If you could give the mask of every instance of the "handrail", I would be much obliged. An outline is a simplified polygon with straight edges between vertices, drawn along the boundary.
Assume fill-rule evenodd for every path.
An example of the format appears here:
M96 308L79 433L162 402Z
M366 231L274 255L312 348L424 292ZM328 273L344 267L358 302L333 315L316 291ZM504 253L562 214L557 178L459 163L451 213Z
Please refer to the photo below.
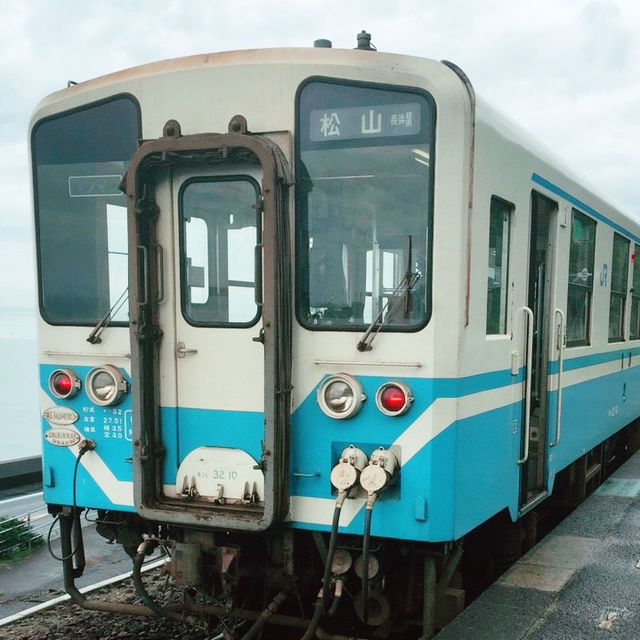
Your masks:
M555 309L554 316L554 320L559 317L560 321L557 326L556 345L558 353L557 395L556 418L556 431L555 438L548 446L553 447L557 446L560 441L561 433L561 420L562 398L563 385L562 382L563 370L564 352L566 333L566 324L564 311L560 309Z
M526 363L525 386L525 402L524 425L524 446L523 457L518 460L518 464L522 465L528 460L529 454L530 423L531 401L532 363L534 320L533 312L530 308L525 306L521 310L527 318L527 344Z

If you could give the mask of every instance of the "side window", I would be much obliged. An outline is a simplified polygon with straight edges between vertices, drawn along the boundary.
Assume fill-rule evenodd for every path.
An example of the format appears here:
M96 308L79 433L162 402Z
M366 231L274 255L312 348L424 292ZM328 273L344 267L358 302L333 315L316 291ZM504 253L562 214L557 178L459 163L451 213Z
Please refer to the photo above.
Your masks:
M508 272L509 246L511 217L514 209L514 205L492 195L490 208L488 264L487 299L486 334L505 334L507 330Z
M609 342L624 341L625 311L628 282L628 270L630 241L617 233L614 233L611 266L611 286L609 320Z
M590 331L591 305L593 291L593 279L596 227L596 222L587 216L574 209L572 215L571 235L569 261L567 313L567 346L589 345Z
M630 339L640 339L640 245L635 244L634 248L633 271L633 278L631 298L631 316Z

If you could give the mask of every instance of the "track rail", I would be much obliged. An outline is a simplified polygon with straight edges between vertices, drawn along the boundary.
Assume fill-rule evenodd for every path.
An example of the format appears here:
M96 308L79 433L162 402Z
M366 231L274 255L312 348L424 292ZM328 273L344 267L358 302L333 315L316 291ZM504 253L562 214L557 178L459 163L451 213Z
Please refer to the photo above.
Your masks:
M70 601L70 596L66 594L40 604L28 608L4 618L0 619L0 627L4 626L23 619L40 612L47 610L65 602ZM131 577L132 572L130 571L78 589L83 594L89 593L125 580ZM162 566L168 562L168 558L163 557L149 562L143 566L142 572L146 572Z

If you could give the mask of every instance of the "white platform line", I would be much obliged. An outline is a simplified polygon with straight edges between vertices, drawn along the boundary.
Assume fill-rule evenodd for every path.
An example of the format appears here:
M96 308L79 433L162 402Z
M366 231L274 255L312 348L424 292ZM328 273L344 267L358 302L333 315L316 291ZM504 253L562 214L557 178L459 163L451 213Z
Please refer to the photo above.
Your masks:
M6 499L0 500L0 506L17 502L40 496L43 496L43 491L33 493Z

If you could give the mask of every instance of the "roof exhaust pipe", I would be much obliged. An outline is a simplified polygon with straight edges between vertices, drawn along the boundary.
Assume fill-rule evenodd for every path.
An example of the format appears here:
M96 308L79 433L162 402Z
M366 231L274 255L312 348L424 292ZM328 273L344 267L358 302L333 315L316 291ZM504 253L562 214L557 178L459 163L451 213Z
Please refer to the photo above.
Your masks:
M371 43L371 34L363 30L357 35L357 49L360 50L377 51L376 47Z

